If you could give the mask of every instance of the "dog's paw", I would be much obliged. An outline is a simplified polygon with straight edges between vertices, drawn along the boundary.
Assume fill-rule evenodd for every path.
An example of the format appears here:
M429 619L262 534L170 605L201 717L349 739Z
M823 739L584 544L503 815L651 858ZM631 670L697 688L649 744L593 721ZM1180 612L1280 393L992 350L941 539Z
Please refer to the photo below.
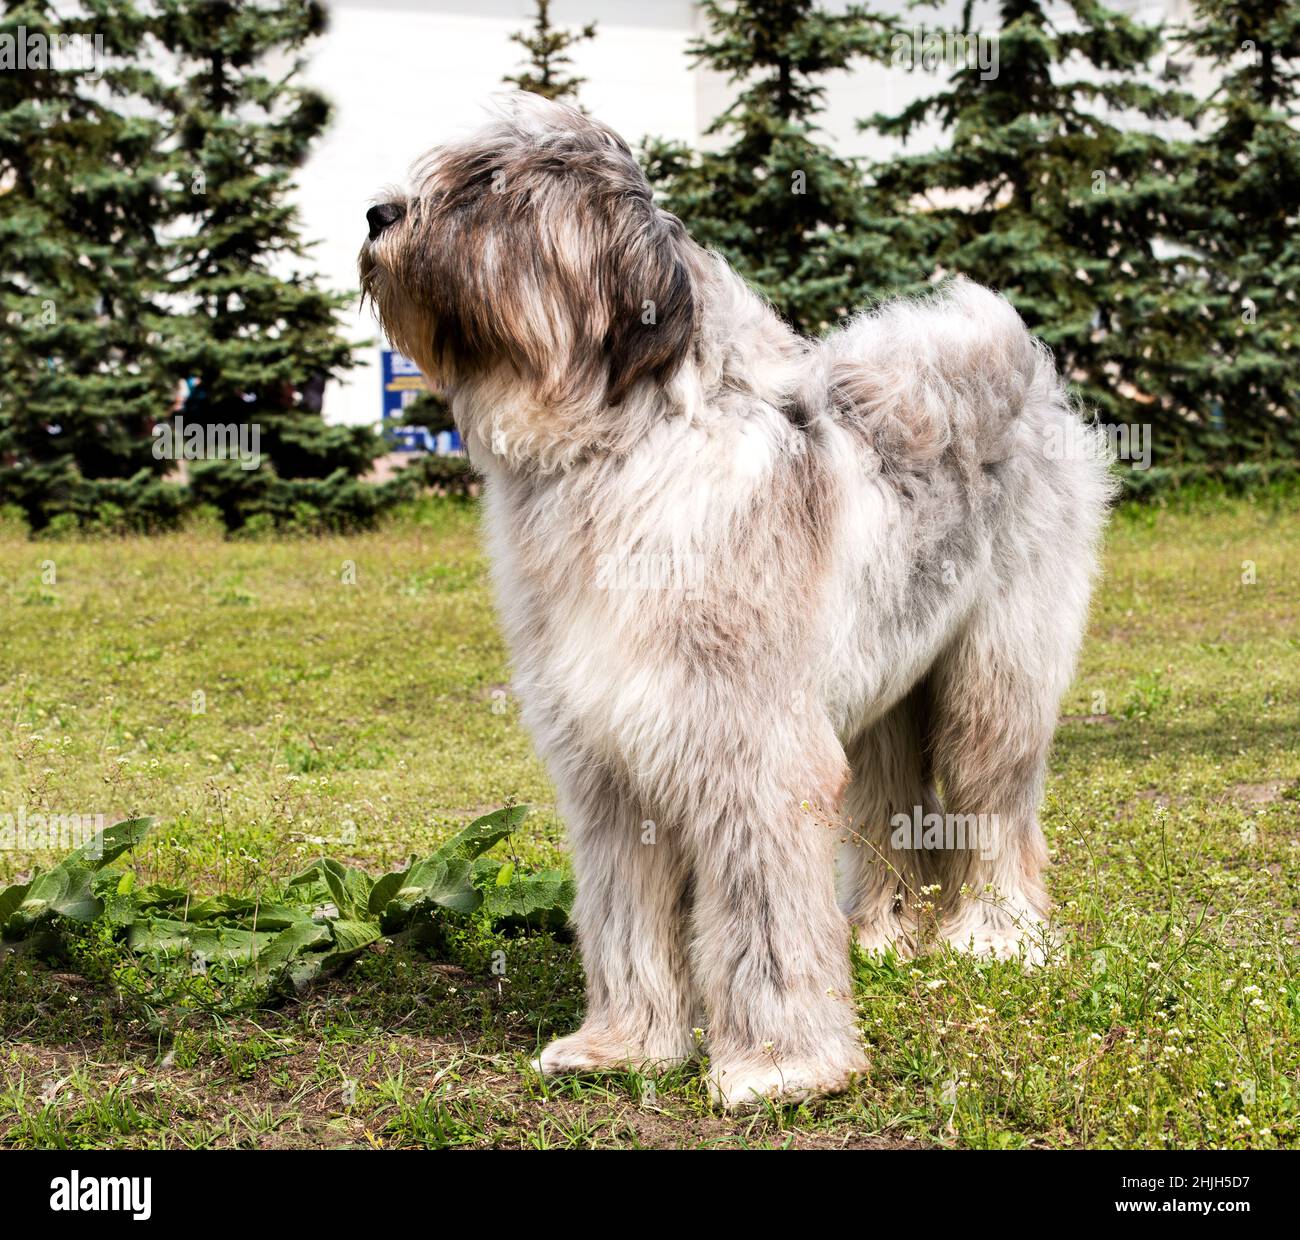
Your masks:
M647 1047L629 1039L623 1038L602 1027L584 1027L575 1033L550 1042L532 1062L534 1069L545 1076L610 1072L633 1070L649 1073L662 1072L679 1065L689 1057L689 1052L680 1047Z
M849 920L858 946L861 951L872 954L881 954L892 952L900 959L910 959L917 953L917 940L915 927L907 924L903 918L891 911L883 915L860 917L850 915Z
M867 1072L868 1060L860 1047L836 1060L811 1056L783 1061L778 1055L764 1062L750 1060L735 1065L715 1064L708 1073L707 1084L713 1103L731 1111L754 1110L769 1101L779 1105L796 1104L815 1097L830 1096L844 1092L851 1087L855 1079Z
M978 956L984 956L999 960L1018 961L1027 969L1039 968L1050 958L1057 944L1049 925L1035 916L1027 915L1011 922L984 922L943 928L939 938L955 950Z

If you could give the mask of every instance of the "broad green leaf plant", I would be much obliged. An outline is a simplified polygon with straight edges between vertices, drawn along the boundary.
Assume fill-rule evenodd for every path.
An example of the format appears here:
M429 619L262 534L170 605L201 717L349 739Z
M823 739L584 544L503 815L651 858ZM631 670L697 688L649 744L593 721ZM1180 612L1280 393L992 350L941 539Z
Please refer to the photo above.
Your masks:
M301 990L322 975L343 967L367 947L388 937L419 931L441 916L481 917L495 928L562 928L573 901L573 879L558 869L521 874L514 867L483 855L519 827L530 807L510 805L474 821L433 853L379 879L330 858L320 858L285 883L270 900L227 894L198 899L186 890L154 884L136 886L134 872L108 867L150 834L152 819L139 818L117 823L30 881L0 889L0 957L21 949L53 946L68 925L96 923L138 957L174 961L187 957L198 971L217 963L264 982L267 992Z

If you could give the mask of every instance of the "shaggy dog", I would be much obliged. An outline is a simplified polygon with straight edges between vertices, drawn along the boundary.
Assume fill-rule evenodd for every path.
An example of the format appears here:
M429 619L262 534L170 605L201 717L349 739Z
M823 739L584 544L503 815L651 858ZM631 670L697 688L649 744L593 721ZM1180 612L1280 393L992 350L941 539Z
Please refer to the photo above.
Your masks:
M1049 355L1000 296L960 280L927 300L886 304L819 342L800 338L718 255L702 250L655 200L627 145L612 130L566 107L523 95L481 133L434 150L416 169L410 195L390 195L370 209L360 277L390 339L447 393L473 463L481 471L494 579L524 719L555 783L577 875L576 927L588 981L584 1024L540 1053L544 1073L673 1065L695 1054L704 1028L713 1097L732 1107L839 1091L867 1067L850 994L849 926L865 948L911 952L934 941L1001 956L1042 954L1045 844L1037 819L1046 755L1081 637L1110 486L1102 440L1072 412Z

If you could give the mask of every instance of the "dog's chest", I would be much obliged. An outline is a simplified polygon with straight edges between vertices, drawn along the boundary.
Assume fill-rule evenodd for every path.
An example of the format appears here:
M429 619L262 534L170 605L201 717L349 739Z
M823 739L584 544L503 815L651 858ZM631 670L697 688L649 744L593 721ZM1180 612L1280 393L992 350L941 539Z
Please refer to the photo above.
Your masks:
M583 665L608 661L610 651L618 646L616 635L629 619L623 613L627 599L610 567L618 557L618 548L602 547L596 524L558 490L510 480L488 488L485 497L489 549L498 605L516 673L535 681L545 672L575 674Z

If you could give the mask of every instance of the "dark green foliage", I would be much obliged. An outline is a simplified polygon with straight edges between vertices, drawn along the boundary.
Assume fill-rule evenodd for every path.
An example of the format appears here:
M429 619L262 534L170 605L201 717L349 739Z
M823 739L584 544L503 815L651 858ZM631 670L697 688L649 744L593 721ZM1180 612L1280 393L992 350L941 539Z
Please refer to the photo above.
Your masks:
M35 532L49 534L85 533L110 535L159 533L179 527L192 499L184 486L145 469L130 478L85 478L72 468L60 476L34 478L29 470L19 474L14 492L28 512L38 514Z
M403 408L400 425L421 427L433 435L456 429L450 406L443 397L433 392L425 392Z
M1054 20L1039 0L998 0L996 69L970 54L938 68L933 90L898 113L863 122L887 138L905 141L936 122L943 136L933 149L895 155L866 171L818 144L816 125L827 75L859 58L899 60L900 41L926 31L852 6L832 11L809 0L703 4L708 31L692 46L695 59L737 84L736 102L709 127L722 149L701 153L661 142L647 145L648 169L664 200L702 243L723 253L799 330L816 334L882 294L915 292L940 275L958 272L1003 291L1052 350L1084 402L1107 422L1151 425L1156 460L1165 467L1295 453L1297 203L1300 199L1300 138L1294 124L1300 20L1293 7L1264 0L1205 0L1183 45L1227 75L1215 96L1199 105L1179 85L1187 66L1165 62L1166 34L1088 0L1070 0L1068 21ZM960 23L967 35L984 27L967 4Z
M285 261L307 258L296 213L288 201L293 173L330 119L324 97L298 83L304 47L325 28L325 7L314 0L282 0L272 5L248 6L222 0L158 0L158 41L180 59L181 76L159 91L158 102L178 140L172 157L180 209L189 225L174 247L175 274L170 291L185 309L173 320L164 348L169 368L194 382L185 416L210 424L259 426L263 454L278 479L314 479L312 504L337 515L355 508L354 479L366 470L382 446L369 429L332 426L304 402L303 392L352 366L352 345L343 337L335 314L348 298L321 290L314 277L298 269L284 275ZM241 511L243 493L258 482L242 480L225 499L212 494L231 471L206 471L203 496L230 517Z
M697 152L673 143L650 142L644 151L648 174L666 208L678 216L701 244L718 251L763 292L788 323L804 333L819 333L882 292L918 286L930 273L920 256L903 262L894 237L899 215L865 187L861 169L820 142L815 120L823 108L826 75L846 69L856 57L887 55L890 25L858 4L830 14L811 0L740 0L732 5L709 0L701 6L709 29L691 47L695 62L725 75L740 88L734 103L708 127L708 134L728 140L719 151Z
M410 480L413 485L443 494L468 494L471 486L480 481L480 476L474 470L467 456L436 455L429 453L415 457L399 477Z
M1300 251L1300 130L1300 9L1284 0L1196 0L1191 27L1180 32L1181 50L1211 66L1221 80L1218 90L1197 109L1198 135L1191 157L1191 190L1186 213L1189 249L1185 277L1204 310L1169 328L1193 338L1185 365L1168 373L1168 387L1175 401L1203 422L1210 451L1218 459L1276 455L1300 457L1300 426L1295 415L1300 398Z
M174 468L150 432L178 411L191 426L257 427L261 462L254 480L227 469L207 470L202 491L238 527L259 511L278 524L306 504L320 511L324 528L340 528L354 513L363 523L393 495L384 491L362 497L358 481L383 446L370 428L327 426L321 415L320 390L354 363L335 315L348 298L324 291L300 263L308 255L290 199L293 173L329 120L326 100L298 83L304 47L324 29L325 9L313 0L285 0L253 6L218 0L159 0L147 5L92 0L84 17L59 17L50 3L6 3L5 31L103 34L107 63L102 87L74 71L26 70L0 73L0 183L13 186L0 196L0 502L19 504L34 531L72 520L97 528L152 529L175 523L179 493L152 480ZM250 513L247 492L264 496Z
M511 41L520 45L528 54L527 63L515 74L506 76L503 81L549 99L575 101L578 88L585 79L571 75L567 69L573 62L567 51L574 45L595 38L597 23L591 22L574 31L551 25L550 0L535 0L534 22L529 30L510 34Z
M162 472L147 435L152 419L170 408L173 385L159 354L161 273L166 265L155 225L166 216L161 124L156 117L131 113L122 101L154 86L142 51L147 31L133 4L88 2L84 18L67 17L42 0L5 3L0 32L15 37L23 26L28 37L102 35L102 81L93 81L83 72L94 65L33 66L0 70L0 354L0 499L22 505L32 527L47 525L57 494L85 495L79 480L132 477L142 471Z
M65 534L77 531L103 534L156 533L177 527L190 501L186 488L144 467L133 476L88 478L81 473L74 462L65 458L56 461L15 465L5 472L0 492L4 502L21 508L25 524L36 534Z
M1194 296L1179 282L1161 246L1177 235L1191 176L1185 145L1160 135L1162 124L1191 115L1192 100L1153 74L1162 43L1160 32L1089 0L1068 0L1069 20L1056 20L1037 0L1001 0L997 7L998 69L988 76L972 56L953 68L942 88L893 115L868 122L883 135L906 139L925 123L938 121L944 137L936 149L886 160L875 171L882 187L924 211L928 223L939 228L937 249L927 232L925 248L944 271L961 273L1003 292L1054 351L1064 372L1106 421L1154 423L1158 450L1165 459L1190 437L1181 414L1164 399L1164 376L1186 359L1187 332L1166 332L1166 324L1197 312ZM968 4L962 25L975 32Z
M1116 471L1123 488L1121 499L1164 503L1171 499L1190 500L1198 497L1253 496L1262 497L1272 494L1282 497L1300 495L1300 462L1295 459L1273 458L1259 461L1220 465L1198 464L1137 470L1120 467Z
M341 469L324 478L282 478L269 469L245 470L233 461L212 461L195 464L190 471L189 499L195 505L209 504L218 510L227 529L240 534L254 536L278 532L301 534L337 533L372 527L379 515L413 495L412 481L401 475L382 485L363 482Z

